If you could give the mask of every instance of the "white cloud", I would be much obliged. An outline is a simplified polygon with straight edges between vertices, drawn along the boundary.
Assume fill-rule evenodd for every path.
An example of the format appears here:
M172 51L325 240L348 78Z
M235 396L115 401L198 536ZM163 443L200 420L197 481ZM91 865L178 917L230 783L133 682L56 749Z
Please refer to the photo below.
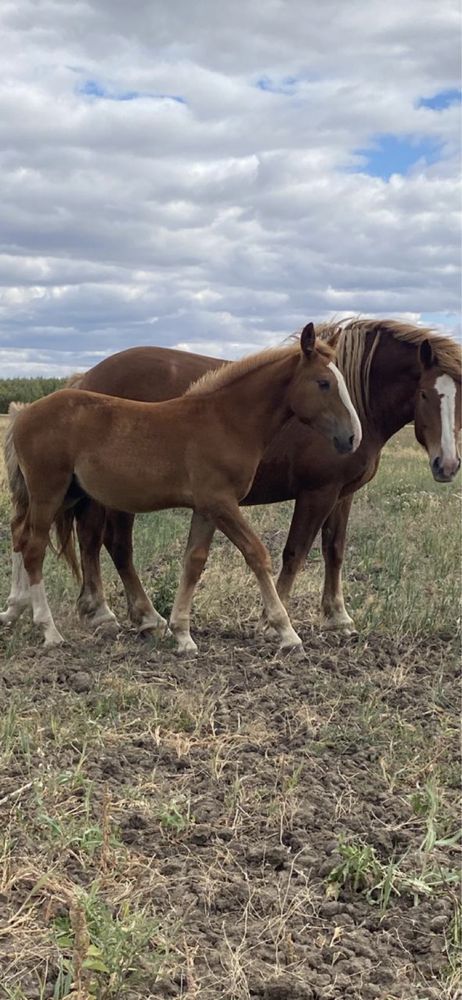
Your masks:
M284 336L308 319L351 311L432 317L438 326L452 330L460 303L457 270L460 241L457 206L459 123L456 106L437 112L418 105L419 99L458 85L458 9L452 0L352 4L273 0L249 4L239 0L227 11L208 0L199 5L105 2L21 1L3 4L3 69L0 91L2 197L0 207L0 362L3 371L67 371L93 363L91 359L137 343L161 343L230 357ZM382 133L417 141L427 140L441 148L436 164L417 163L404 175L396 174L388 181L368 175L366 158L357 154ZM94 81L111 100L84 93L87 81ZM111 98L132 92L143 95L131 101Z

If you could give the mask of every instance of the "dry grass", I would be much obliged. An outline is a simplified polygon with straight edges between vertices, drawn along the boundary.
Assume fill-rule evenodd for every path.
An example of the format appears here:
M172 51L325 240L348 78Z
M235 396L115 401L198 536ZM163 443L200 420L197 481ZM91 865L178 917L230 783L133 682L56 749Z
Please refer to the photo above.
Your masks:
M30 623L0 634L0 1000L119 1000L180 997L198 1000L344 1000L454 1000L460 993L461 916L455 879L459 869L457 703L458 649L449 641L457 631L459 579L459 484L448 489L432 483L424 457L407 429L385 452L379 476L355 501L346 569L347 602L362 630L358 642L316 632L318 595L322 566L315 550L297 586L292 610L308 651L306 662L281 661L256 625L260 607L253 583L228 543L218 540L195 605L195 626L201 654L196 664L179 662L165 645L140 644L127 628L113 643L87 634L74 617L75 586L62 566L49 556L46 575L57 620L71 642L57 654L40 651ZM137 528L137 560L161 610L169 608L188 519L181 512L141 517ZM251 512L276 557L285 539L290 504ZM1 601L9 588L8 502L5 492L0 500ZM110 602L124 620L122 588L105 565Z

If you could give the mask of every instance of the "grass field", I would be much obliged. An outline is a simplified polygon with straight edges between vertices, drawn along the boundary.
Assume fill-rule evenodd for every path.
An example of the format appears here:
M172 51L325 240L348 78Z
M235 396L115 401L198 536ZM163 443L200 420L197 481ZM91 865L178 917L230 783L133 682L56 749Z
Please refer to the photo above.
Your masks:
M88 634L74 616L76 585L54 556L47 556L47 583L57 625L70 641L58 652L45 652L28 619L14 632L0 631L0 996L1 1000L186 998L241 1000L447 1000L461 996L460 957L462 922L458 884L460 870L458 706L460 583L460 481L449 488L433 484L425 457L406 428L386 449L377 478L358 494L353 508L345 572L346 604L359 629L359 638L319 632L317 625L322 562L315 549L297 586L290 610L306 649L306 660L281 660L258 626L260 607L254 582L230 544L218 538L194 607L194 634L201 652L196 662L178 661L168 644L141 642L126 624L116 640ZM181 511L139 517L136 540L137 563L160 612L170 609L189 517ZM277 562L285 539L291 504L249 511ZM9 589L8 496L0 493L1 605ZM121 586L106 562L107 595L120 620L126 622Z

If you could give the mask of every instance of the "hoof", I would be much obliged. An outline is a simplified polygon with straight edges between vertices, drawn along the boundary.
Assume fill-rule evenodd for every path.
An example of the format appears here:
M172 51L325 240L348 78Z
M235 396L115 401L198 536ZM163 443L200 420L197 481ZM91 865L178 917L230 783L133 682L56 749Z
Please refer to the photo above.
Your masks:
M194 640L190 639L183 642L178 645L175 653L179 658L190 659L194 658L198 656L198 648Z
M82 604L77 604L77 610L79 617L83 624L94 628L105 623L115 622L117 624L116 616L111 610L105 602L99 605L93 606Z
M22 614L26 611L30 604L26 603L20 606L16 605L10 606L5 611L0 613L0 625L11 625L18 621Z
M336 631L351 635L353 634L357 634L358 632L352 619L337 620L333 619L321 619L321 631Z
M143 622L138 626L138 634L141 639L153 638L159 640L172 637L172 633L166 621L162 619L160 622L156 620Z
M56 635L44 640L43 648L48 650L64 645L65 641L63 637L58 633Z
M359 633L358 629L353 625L341 626L340 630L343 636L350 637L358 637Z
M116 638L119 633L120 629L119 623L115 620L109 620L109 619L96 624L94 631L95 638Z

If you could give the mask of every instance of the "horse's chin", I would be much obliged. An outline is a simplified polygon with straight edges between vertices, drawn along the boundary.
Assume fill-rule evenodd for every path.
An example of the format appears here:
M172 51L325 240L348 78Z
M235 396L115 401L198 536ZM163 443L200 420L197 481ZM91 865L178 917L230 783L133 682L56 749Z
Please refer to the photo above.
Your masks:
M460 458L445 462L441 462L439 456L437 456L429 460L430 468L435 482L445 484L449 484L453 482L459 471L461 465Z
M442 484L450 484L456 479L457 472L452 474L446 475L439 473L432 472L433 478L435 482Z

